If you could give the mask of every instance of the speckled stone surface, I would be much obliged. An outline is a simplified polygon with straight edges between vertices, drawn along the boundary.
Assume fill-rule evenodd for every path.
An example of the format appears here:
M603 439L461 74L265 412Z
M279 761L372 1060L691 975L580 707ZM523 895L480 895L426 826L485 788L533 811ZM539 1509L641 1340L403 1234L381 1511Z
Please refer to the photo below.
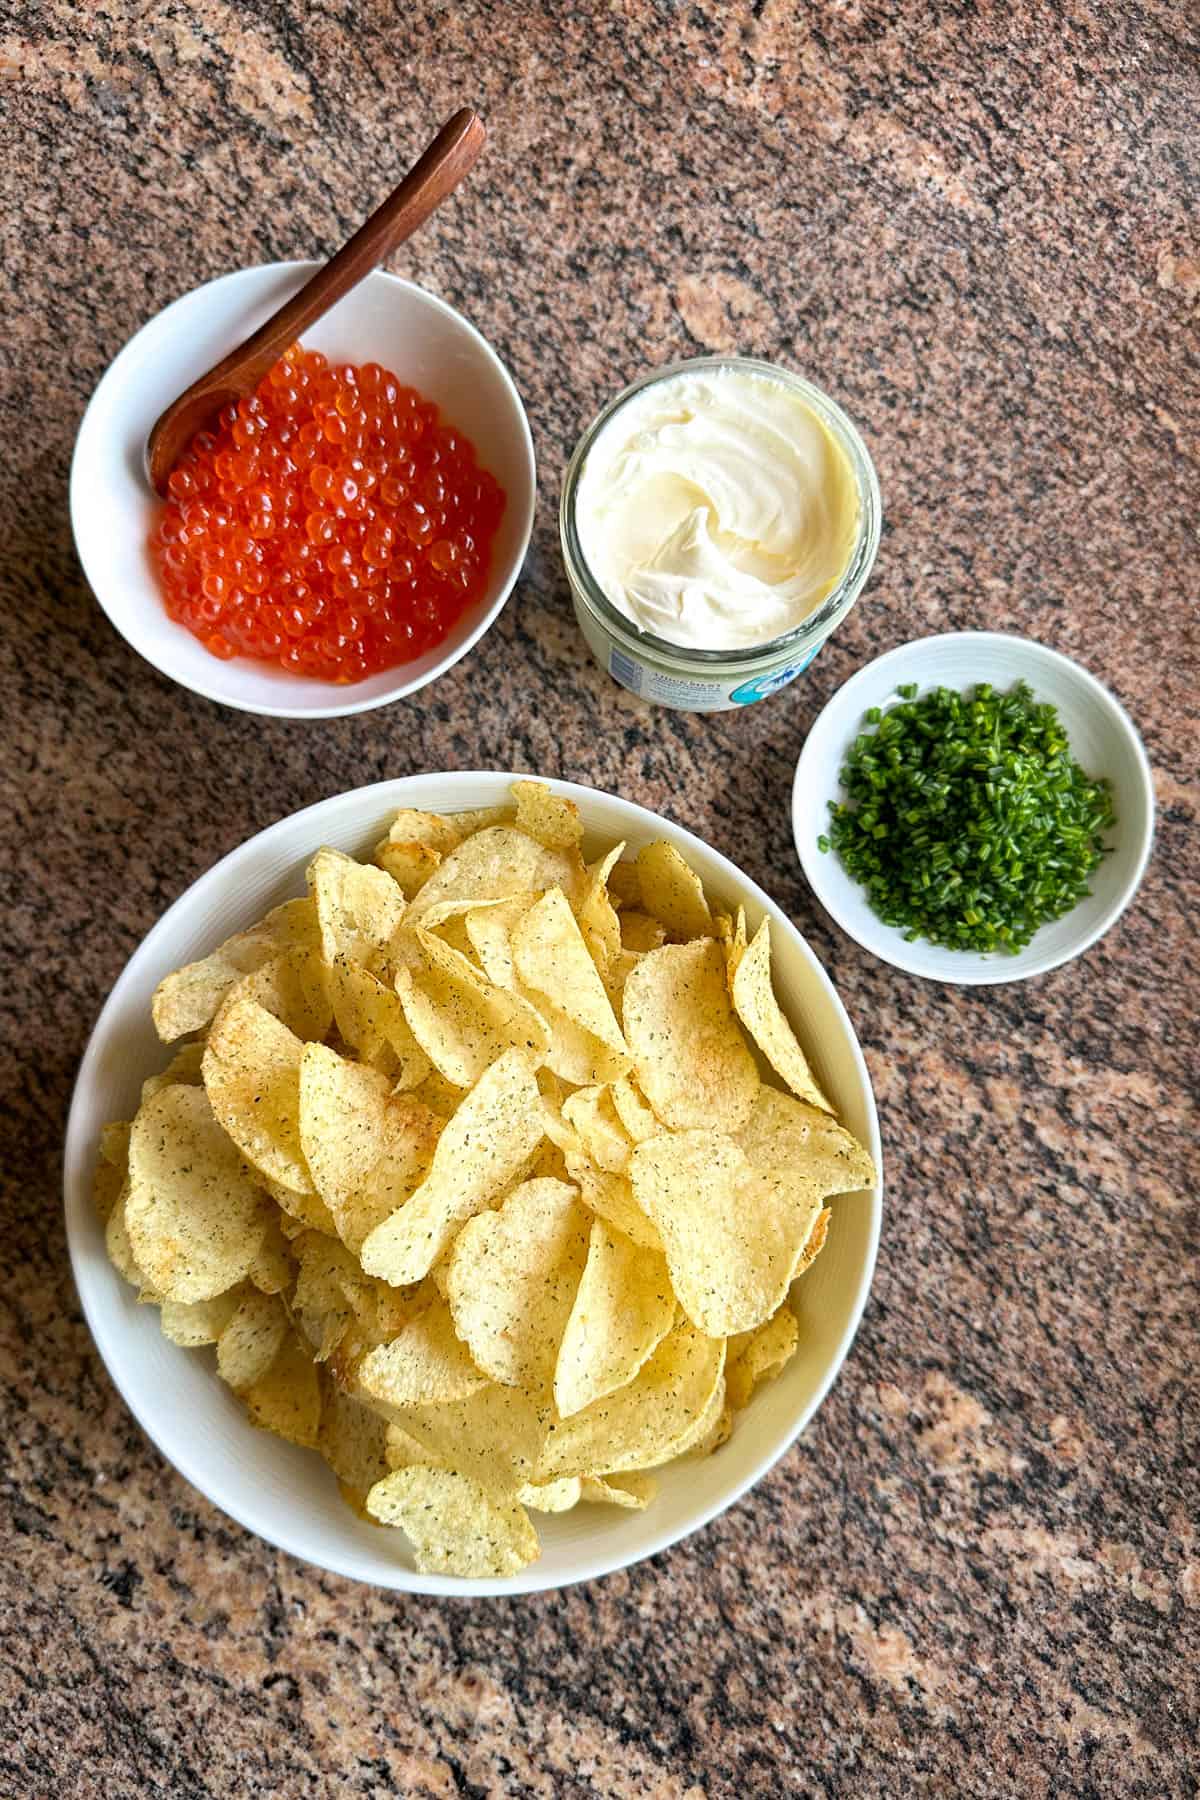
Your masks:
M835 1796L1187 1795L1200 1781L1200 1516L1196 1217L1197 585L1200 27L1186 2L1057 6L529 4L14 2L0 21L3 150L0 517L4 722L3 1291L0 1295L0 1794L11 1795ZM385 775L472 765L525 767L609 787L682 820L736 860L787 907L833 974L863 1040L882 1109L888 1217L873 1295L851 1360L812 1428L760 1488L699 1537L621 1577L533 1601L438 1604L372 1592L309 1570L237 1530L167 1468L125 1411L88 1339L69 1276L59 1207L60 1141L76 1062L110 982L169 900L242 838L306 802ZM477 177L393 264L466 310L507 358L529 407L542 473L534 553L502 620L471 657L417 701L351 720L306 727L225 713L157 677L112 633L77 571L64 494L73 434L90 389L129 334L178 292L243 262L330 250L388 186L434 123L470 98L493 133ZM1160 799L1157 852L1136 906L1084 960L1032 984L976 992L923 986L874 962L832 928L804 888L788 837L787 792L798 745L826 697L868 657L920 633L975 625L1021 630L1078 657L1124 699L1146 738ZM860 420L878 462L888 522L875 579L857 612L803 680L766 705L710 720L646 711L593 667L571 620L555 541L554 504L564 457L597 404L649 363L725 346L782 359L822 380Z

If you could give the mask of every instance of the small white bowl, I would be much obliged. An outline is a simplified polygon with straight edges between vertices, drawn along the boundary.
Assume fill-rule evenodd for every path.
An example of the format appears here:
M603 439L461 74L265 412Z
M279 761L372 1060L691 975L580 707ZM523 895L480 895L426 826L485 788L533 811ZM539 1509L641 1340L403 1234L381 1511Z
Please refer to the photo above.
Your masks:
M340 1499L333 1477L318 1457L253 1428L215 1373L213 1353L179 1349L161 1335L156 1308L140 1305L109 1264L89 1193L98 1137L105 1121L133 1116L142 1079L169 1059L150 1022L150 999L158 979L303 889L303 868L316 847L327 844L351 853L366 854L399 805L449 812L506 800L512 775L497 773L452 773L409 777L362 788L310 806L253 837L200 878L166 913L128 962L99 1018L80 1068L68 1124L64 1176L67 1232L76 1286L95 1342L130 1409L166 1458L219 1508L270 1542L328 1570L388 1588L460 1596L540 1591L599 1576L655 1554L716 1516L770 1468L812 1417L828 1391L852 1343L870 1287L881 1223L881 1188L837 1197L827 1248L796 1288L794 1301L801 1323L801 1348L781 1376L757 1394L726 1444L713 1456L663 1471L658 1499L642 1514L584 1505L567 1514L537 1517L542 1558L514 1577L492 1581L460 1580L415 1572L402 1536L362 1522ZM777 905L723 857L680 828L629 802L570 783L550 783L580 805L590 851L624 838L631 848L665 837L692 861L715 899L745 904L751 928L770 917L777 989L826 1092L880 1167L881 1147L870 1079L853 1028L819 961Z
M1146 868L1153 838L1154 802L1150 767L1138 733L1122 706L1092 675L1064 655L1016 635L964 631L915 640L872 661L835 692L810 731L797 764L792 795L793 832L800 863L817 899L840 927L871 954L909 973L956 985L994 985L1038 976L1076 957L1102 937L1133 898ZM1113 847L1090 878L1091 893L1066 915L1042 927L1024 949L1012 955L957 951L918 940L908 943L899 929L884 924L869 906L864 889L847 875L835 851L820 852L816 840L829 826L829 801L841 799L840 772L853 741L864 729L867 709L898 704L897 687L916 683L920 692L939 685L961 690L985 681L1004 691L1023 679L1039 699L1057 706L1074 756L1090 776L1109 778L1117 824L1103 836Z
M467 435L508 496L486 595L463 615L444 642L419 659L345 687L308 679L244 657L222 662L166 614L147 543L160 502L145 478L143 458L148 431L169 402L268 318L320 266L313 262L285 262L233 272L186 294L151 320L120 352L98 385L79 428L71 471L70 514L78 555L92 589L117 630L158 670L198 694L235 708L269 716L323 718L363 712L417 691L455 664L493 623L518 577L531 536L535 498L535 467L531 435L521 400L504 365L479 332L443 300L400 278L376 269L304 335L304 344L339 362L377 361L439 406L448 420Z

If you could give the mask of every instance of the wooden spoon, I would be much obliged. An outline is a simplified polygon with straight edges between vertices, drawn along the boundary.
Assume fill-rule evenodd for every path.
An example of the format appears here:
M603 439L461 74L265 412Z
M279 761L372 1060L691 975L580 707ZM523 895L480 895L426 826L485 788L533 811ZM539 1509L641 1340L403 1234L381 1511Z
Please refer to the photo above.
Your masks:
M161 415L148 436L145 459L148 478L159 494L166 495L168 475L190 441L222 408L252 392L286 348L415 231L466 176L484 145L484 125L472 108L463 108L451 117L389 197L330 261L239 347L183 392Z

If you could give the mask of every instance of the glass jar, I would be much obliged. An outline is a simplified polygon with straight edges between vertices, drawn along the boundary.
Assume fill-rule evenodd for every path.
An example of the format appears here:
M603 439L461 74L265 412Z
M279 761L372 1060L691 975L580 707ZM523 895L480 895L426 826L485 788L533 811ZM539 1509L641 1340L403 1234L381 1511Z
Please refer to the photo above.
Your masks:
M881 534L881 498L876 472L860 433L845 412L824 392L799 375L759 359L717 355L681 361L650 372L619 393L584 433L566 470L560 509L560 538L577 621L596 660L624 687L649 701L679 710L704 712L734 709L774 694L803 671L855 603L872 570ZM603 428L634 397L653 384L704 371L733 371L769 379L790 388L818 418L847 459L858 493L859 509L856 539L848 564L831 592L812 613L786 634L750 648L708 650L678 645L643 630L615 608L594 577L583 554L575 518L577 489L589 454Z

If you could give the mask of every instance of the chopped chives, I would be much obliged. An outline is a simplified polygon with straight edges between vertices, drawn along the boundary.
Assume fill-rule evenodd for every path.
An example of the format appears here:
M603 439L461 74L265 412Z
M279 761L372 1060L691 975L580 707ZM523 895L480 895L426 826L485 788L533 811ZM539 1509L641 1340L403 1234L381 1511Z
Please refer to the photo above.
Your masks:
M830 829L816 839L819 851L836 850L847 872L866 888L875 913L906 936L965 950L1015 952L1027 944L1041 925L1066 913L1089 892L1088 881L1106 850L1101 836L1115 824L1108 781L1089 778L1073 758L1054 705L1037 702L1027 685L1019 682L1006 694L980 683L968 695L937 687L917 698L917 683L899 686L900 705L866 712L867 729L852 744L840 775L847 802L830 802Z

